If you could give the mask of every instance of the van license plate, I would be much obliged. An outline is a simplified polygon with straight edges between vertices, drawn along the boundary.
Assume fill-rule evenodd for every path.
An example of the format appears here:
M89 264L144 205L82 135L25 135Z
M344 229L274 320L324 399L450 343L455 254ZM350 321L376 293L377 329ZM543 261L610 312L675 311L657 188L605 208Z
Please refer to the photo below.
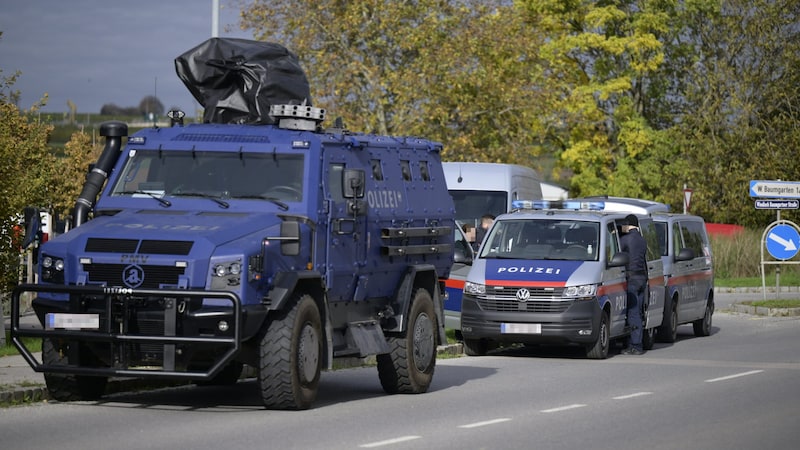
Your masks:
M501 323L501 334L541 334L541 324L535 323Z
M99 314L83 314L61 313L47 313L45 319L46 329L65 329L69 330L86 329L99 329Z

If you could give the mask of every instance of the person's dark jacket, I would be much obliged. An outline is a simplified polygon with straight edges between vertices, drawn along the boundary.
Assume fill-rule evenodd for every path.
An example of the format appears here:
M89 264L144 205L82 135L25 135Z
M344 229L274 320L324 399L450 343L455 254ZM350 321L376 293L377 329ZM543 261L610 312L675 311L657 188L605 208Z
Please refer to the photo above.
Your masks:
M627 268L631 275L646 275L647 268L646 253L647 249L646 242L638 229L634 228L622 236L620 240L622 251L628 253L629 257L629 263Z

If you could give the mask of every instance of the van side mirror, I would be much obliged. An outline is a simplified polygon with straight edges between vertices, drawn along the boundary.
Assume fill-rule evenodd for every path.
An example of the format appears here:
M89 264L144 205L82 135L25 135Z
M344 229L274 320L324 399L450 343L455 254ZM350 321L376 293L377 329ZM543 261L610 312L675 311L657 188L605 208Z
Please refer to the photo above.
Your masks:
M676 256L674 261L687 261L691 260L695 258L695 254L693 250L689 248L682 248Z
M463 248L464 247L457 241L454 250L454 263L458 263L468 265L472 265L473 261L473 254L470 250Z
M293 221L285 221L281 223L280 231L281 239L281 253L286 256L297 256L300 252L300 231L299 222Z
M343 193L343 197L348 199L357 198L363 198L365 194L365 171L358 169L346 169L343 173L343 181L342 185Z
M613 255L611 259L608 263L608 267L614 267L627 266L629 262L629 255L624 252L619 252Z

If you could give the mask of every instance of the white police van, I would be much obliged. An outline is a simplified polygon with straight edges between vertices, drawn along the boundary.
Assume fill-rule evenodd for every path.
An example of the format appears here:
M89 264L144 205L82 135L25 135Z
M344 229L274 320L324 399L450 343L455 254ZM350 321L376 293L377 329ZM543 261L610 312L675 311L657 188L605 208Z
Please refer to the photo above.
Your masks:
M626 267L629 255L620 251L618 224L628 212L606 212L602 201L584 202L567 200L562 202L534 201L516 201L514 211L497 218L469 271L464 287L461 312L461 328L466 354L474 356L483 355L496 346L504 344L573 344L583 346L589 358L606 359L612 341L630 335L626 322ZM649 300L645 302L648 311L663 311L664 297L663 267L652 219L647 215L639 214L640 230L648 243ZM646 349L652 347L653 328L661 324L646 315L643 343Z
M714 281L713 258L704 220L697 215L670 213L655 213L653 216L664 267L666 286L663 320L658 330L658 340L671 343L675 341L677 336L677 327L682 324L692 323L695 336L709 336L714 310Z

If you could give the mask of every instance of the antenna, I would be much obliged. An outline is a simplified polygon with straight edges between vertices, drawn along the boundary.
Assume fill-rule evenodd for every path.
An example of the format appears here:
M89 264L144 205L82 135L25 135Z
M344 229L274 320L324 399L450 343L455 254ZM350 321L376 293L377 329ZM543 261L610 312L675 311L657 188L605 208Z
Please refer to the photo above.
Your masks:
M211 38L215 38L219 36L218 30L219 26L219 0L212 0L212 23Z

